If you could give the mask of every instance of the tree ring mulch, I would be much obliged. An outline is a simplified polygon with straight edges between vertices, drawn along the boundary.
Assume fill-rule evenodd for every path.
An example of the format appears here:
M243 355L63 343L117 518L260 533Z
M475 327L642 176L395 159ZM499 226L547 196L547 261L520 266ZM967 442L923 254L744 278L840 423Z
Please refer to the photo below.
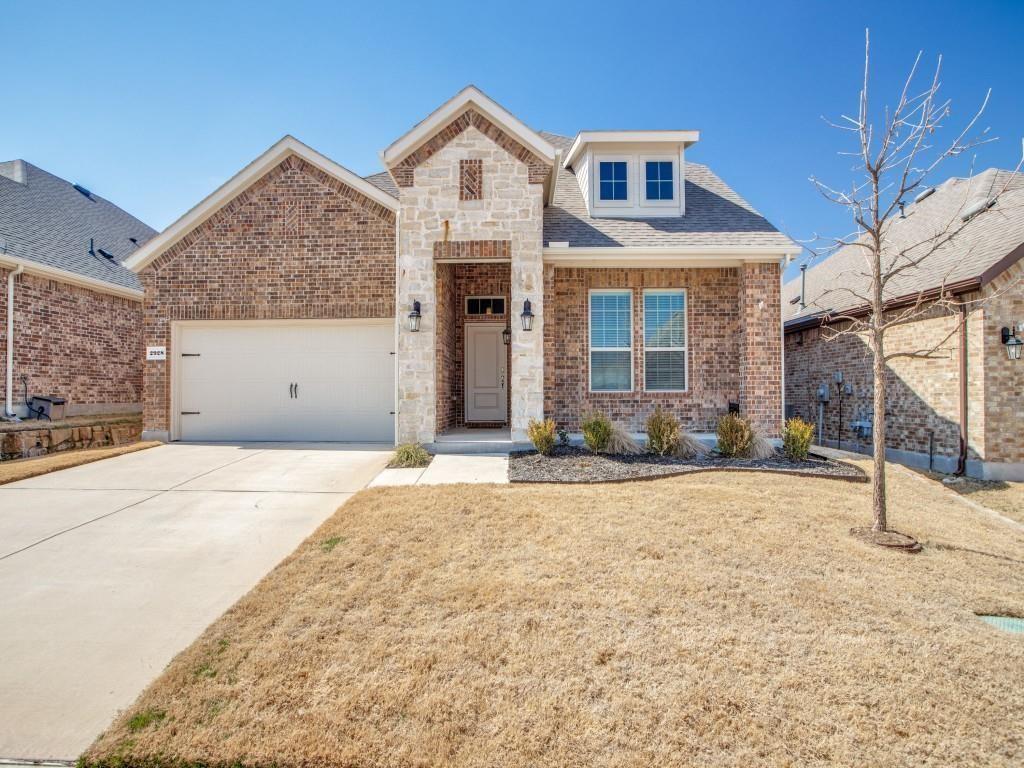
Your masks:
M850 529L850 534L856 538L866 543L911 554L920 552L922 548L919 542L914 538L902 533L890 530L886 531L875 531L868 527L855 527Z
M800 461L791 460L780 451L765 459L745 459L727 458L712 452L689 459L643 453L635 455L615 454L596 454L578 446L557 446L550 455L544 456L535 451L521 451L510 453L508 474L511 483L606 483L645 480L710 471L756 471L801 476L818 477L857 482L867 482L868 478L865 472L855 465L813 454Z

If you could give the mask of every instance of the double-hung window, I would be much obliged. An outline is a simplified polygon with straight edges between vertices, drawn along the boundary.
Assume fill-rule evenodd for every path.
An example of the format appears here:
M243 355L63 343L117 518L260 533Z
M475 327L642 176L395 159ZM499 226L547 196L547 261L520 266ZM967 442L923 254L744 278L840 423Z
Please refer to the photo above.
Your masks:
M617 161L599 161L599 200L604 201L628 201L628 162Z
M680 289L644 291L644 373L645 391L685 391L687 387L687 346L686 293Z
M673 165L671 161L650 160L645 162L646 201L670 201L674 200Z
M602 290L590 292L589 299L590 357L590 390L596 392L623 392L632 390L632 293L628 290Z

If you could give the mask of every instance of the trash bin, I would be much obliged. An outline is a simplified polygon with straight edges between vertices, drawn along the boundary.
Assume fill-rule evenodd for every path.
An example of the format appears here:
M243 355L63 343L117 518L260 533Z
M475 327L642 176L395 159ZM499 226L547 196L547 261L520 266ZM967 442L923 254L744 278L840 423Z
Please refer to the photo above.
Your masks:
M66 402L65 398L53 395L45 396L32 396L30 406L36 418L47 418L52 421L62 420L64 416Z

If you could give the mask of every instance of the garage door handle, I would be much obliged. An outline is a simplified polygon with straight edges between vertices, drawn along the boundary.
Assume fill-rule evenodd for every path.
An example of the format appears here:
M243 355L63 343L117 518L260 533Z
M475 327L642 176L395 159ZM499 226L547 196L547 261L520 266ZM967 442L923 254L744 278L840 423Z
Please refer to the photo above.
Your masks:
M298 395L299 387L298 383L295 383L294 386L295 395L295 399L298 399Z
M289 395L290 399L294 399L295 393L294 388L295 390L295 385L294 383L290 383L289 388Z
M200 412L196 411L183 411L182 410L181 415L200 415Z

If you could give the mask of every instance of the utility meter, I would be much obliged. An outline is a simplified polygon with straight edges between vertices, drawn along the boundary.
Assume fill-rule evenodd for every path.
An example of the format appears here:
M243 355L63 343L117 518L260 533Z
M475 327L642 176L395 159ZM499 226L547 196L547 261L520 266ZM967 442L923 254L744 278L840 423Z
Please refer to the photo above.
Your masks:
M830 388L828 384L821 384L818 388L817 393L818 401L824 403L829 402L830 398Z

